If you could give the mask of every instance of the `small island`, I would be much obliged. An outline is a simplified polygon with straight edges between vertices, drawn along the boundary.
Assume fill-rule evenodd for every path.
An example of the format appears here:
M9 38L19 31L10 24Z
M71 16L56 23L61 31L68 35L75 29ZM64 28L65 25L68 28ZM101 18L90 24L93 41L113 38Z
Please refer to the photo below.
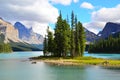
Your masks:
M120 61L118 60L103 59L101 58L87 57L83 56L84 54L86 42L85 37L85 33L84 29L82 25L83 24L79 22L81 21L77 21L77 16L75 16L73 11L72 10L71 17L71 28L68 20L63 20L62 16L61 11L57 21L57 22L55 26L55 32L53 36L53 33L49 30L49 26L47 30L47 35L45 36L44 43L44 48L43 53L44 51L44 56L33 57L29 59L32 61L37 62L42 61L46 63L58 65L74 65L81 66L90 65L101 66L109 68L120 68ZM100 46L104 45L103 44L104 41L107 45L110 42L115 42L117 41L112 38L108 38L109 41L105 40L101 40L95 43L91 44L90 43L89 50L91 53L93 50L100 50L104 47L100 47L100 49L98 49L96 45Z

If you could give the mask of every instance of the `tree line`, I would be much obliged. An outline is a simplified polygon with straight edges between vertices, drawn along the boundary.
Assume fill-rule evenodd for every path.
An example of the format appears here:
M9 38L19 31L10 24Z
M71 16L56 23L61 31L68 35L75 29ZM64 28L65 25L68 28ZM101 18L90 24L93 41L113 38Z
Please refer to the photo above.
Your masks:
M4 44L0 44L0 53L5 52L5 53L8 52L12 52L12 49L9 43L2 43Z
M89 46L89 48L88 52L91 53L101 53L105 52L106 53L120 53L120 37L116 38L115 38L111 36L107 39L102 39L96 42L95 42Z
M44 43L44 48L43 53L44 51L44 56L48 55L49 54L53 55L51 56L62 57L70 56L72 57L79 56L83 56L83 55L85 48L85 34L84 29L81 22L79 21L77 21L77 16L75 16L73 11L72 10L71 17L71 26L70 26L68 18L67 19L67 20L62 18L62 16L61 11L59 17L58 16L57 21L55 25L55 30L54 28L55 33L54 34L49 30L49 26L47 30L47 35L45 36Z

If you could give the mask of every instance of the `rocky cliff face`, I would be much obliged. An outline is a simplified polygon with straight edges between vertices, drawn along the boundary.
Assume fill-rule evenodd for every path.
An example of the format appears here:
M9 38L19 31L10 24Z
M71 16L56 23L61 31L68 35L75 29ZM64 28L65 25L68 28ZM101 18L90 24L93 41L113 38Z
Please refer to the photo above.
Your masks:
M86 37L86 41L89 42L94 42L98 37L96 34L90 31L85 28L83 29L85 29Z
M117 23L110 22L106 23L106 24L103 30L98 34L101 38L105 38L109 37L109 36L114 34L120 32L120 23Z
M43 40L44 40L43 36L39 34L33 32L32 28L29 29L25 27L22 23L18 22L17 21L14 25L15 28L18 29L19 34L19 38L24 41L31 44L43 44Z
M9 42L9 40L16 42L19 42L20 40L18 34L18 30L14 28L14 27L11 23L4 21L1 17L0 20L0 34L6 35L5 36L5 40L4 41L5 43Z
M11 23L4 21L1 17L0 20L0 44L7 43L9 43L13 51L38 51L42 49L36 47L36 46L29 44L25 42L20 39L19 38L19 33L18 29L16 29Z

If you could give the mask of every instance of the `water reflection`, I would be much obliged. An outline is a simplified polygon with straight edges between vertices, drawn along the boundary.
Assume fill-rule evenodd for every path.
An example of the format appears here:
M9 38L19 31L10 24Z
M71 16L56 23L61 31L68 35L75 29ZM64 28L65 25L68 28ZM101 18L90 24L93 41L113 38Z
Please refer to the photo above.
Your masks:
M0 80L119 80L120 78L120 69L111 69L105 68L98 66L60 66L47 64L43 62L37 62L37 64L31 64L31 63L27 58L30 56L35 56L41 55L36 53L35 54L35 55L34 54L34 53L29 54L27 53L29 52L25 52L25 55L24 53L20 54L22 53L13 54L11 54L15 56L13 57L12 55L12 58L10 53L10 59L8 55L7 54L7 58L4 54L4 56L6 58L2 59L1 57L4 57L2 56L0 56L0 74ZM18 57L15 57L16 56ZM23 57L25 58L22 58Z
M101 53L92 53L84 52L84 56L90 56L94 57L99 58L112 59L116 59L120 60L120 54L112 53L114 54Z

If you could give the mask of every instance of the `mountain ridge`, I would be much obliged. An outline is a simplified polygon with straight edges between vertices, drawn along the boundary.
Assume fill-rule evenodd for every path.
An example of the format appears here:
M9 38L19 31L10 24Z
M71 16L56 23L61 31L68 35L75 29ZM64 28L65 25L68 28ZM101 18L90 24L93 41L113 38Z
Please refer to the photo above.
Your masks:
M1 45L3 43L9 43L12 48L13 51L39 51L40 49L32 45L25 42L20 39L19 38L19 34L17 29L10 23L2 19L0 19L0 41Z
M85 33L86 37L86 41L89 43L90 42L94 42L98 37L96 34L92 32L85 28L84 28L86 35Z
M99 34L100 38L105 38L109 37L109 36L114 34L118 32L120 32L120 23L108 22L107 22L105 26L101 32L99 32L98 36Z
M27 27L26 29L26 26L20 22L16 22L14 25L15 28L18 29L19 34L19 38L24 41L31 44L43 44L44 39L43 36L34 32L33 32L32 28L28 29Z

